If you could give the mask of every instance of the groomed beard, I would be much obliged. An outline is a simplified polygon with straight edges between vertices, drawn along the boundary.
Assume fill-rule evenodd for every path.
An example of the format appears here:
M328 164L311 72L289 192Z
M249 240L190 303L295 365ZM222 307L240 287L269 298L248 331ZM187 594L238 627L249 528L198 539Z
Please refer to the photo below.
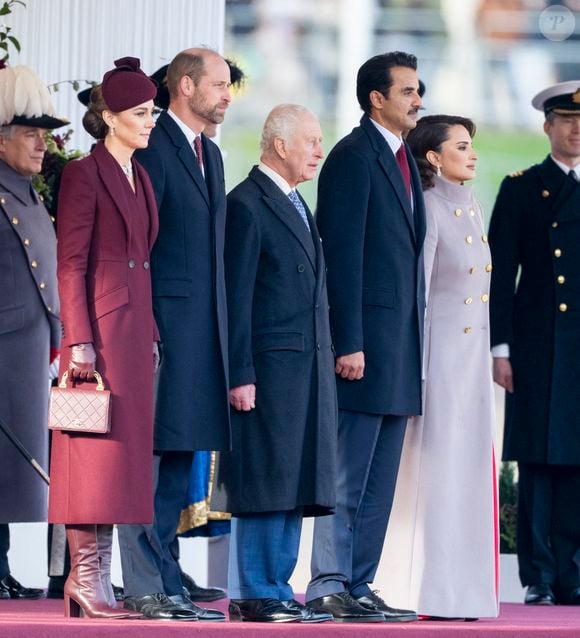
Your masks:
M203 97L198 96L197 91L191 98L188 103L188 105L192 113L201 118L214 124L221 124L225 118L225 114L217 111L218 106L211 107Z

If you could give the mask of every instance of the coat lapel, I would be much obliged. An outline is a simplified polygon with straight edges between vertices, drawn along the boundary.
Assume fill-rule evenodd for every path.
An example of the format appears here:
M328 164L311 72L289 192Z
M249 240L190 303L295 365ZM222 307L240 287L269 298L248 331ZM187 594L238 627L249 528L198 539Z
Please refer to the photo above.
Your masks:
M415 238L415 223L413 217L413 211L409 200L401 173L394 155L386 141L367 116L363 116L361 120L361 126L368 136L372 147L377 154L377 159L381 167L387 178L391 183L403 210L413 238ZM408 157L412 157L407 146ZM415 194L417 190L413 189Z
M580 215L580 185L567 177L558 165L548 156L546 159L538 168L543 184L551 199L551 204L550 209L556 220L561 221L571 219L577 219Z
M185 136L171 116L164 111L159 117L157 121L157 126L162 126L176 148L178 157L188 172L207 203L208 207L210 206L210 199L207 184L197 164L194 152L187 140Z
M131 241L131 207L128 197L128 193L122 181L126 179L122 174L117 165L116 161L106 149L103 142L98 142L91 154L96 164L99 175L102 181L119 211L124 221L127 233L127 246L129 246Z
M148 243L149 250L150 252L158 233L159 225L157 210L157 206L153 189L148 175L143 167L136 161L134 165L137 171L140 183L143 188L149 216L149 232Z
M313 269L316 270L316 254L312 235L306 227L298 212L290 200L274 182L266 175L255 166L250 173L249 177L257 183L264 192L264 200L267 205L272 211L289 229L299 242L307 255ZM302 199L302 201L309 215L308 207Z

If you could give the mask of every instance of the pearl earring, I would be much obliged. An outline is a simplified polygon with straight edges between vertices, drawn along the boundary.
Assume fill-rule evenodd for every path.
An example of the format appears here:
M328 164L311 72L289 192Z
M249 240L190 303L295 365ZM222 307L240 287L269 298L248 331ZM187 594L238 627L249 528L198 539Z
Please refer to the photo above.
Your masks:
M442 172L441 170L441 166L437 166L437 170L436 173L438 177L441 177Z

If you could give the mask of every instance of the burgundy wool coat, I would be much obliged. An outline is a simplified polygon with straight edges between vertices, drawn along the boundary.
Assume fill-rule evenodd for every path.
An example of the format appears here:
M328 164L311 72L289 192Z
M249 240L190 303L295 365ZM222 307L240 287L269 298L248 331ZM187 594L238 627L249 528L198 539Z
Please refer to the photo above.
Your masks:
M110 433L106 435L55 432L53 436L50 474L49 521L56 523L82 524L95 523L151 523L153 518L152 464L153 454L153 341L159 338L153 315L149 260L150 251L158 230L157 212L153 190L145 170L133 159L136 193L132 192L128 182L119 165L100 141L88 157L68 164L63 173L58 212L58 276L64 334L60 375L68 368L69 345L92 342L97 354L96 366L112 396L112 420Z

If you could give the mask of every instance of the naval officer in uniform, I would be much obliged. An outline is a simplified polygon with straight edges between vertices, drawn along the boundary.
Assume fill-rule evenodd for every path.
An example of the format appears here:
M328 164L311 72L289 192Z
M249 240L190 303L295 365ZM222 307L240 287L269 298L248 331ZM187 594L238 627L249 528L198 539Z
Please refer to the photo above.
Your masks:
M48 366L61 340L56 277L56 240L53 224L44 206L32 187L31 177L40 172L46 148L45 137L47 130L66 125L67 121L56 118L47 88L28 67L0 68L0 389L0 418L7 424L42 466L47 467L48 437ZM0 594L0 598L38 598L44 595L43 590L22 587L10 574L7 556L9 545L9 523L45 521L47 516L46 485L6 438L0 434Z
M490 308L495 381L506 390L506 413L503 460L517 460L519 469L519 489L517 547L521 583L527 587L526 604L580 604L580 509L580 287L580 79L549 87L534 97L532 105L545 113L544 131L549 139L550 153L544 161L505 178L501 186L492 215L489 237L494 267L492 274Z

